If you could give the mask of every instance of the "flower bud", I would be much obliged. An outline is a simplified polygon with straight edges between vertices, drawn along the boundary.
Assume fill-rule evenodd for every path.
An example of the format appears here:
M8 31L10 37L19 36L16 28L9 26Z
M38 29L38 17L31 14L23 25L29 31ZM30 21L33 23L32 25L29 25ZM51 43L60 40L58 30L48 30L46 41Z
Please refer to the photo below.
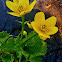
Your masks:
M23 35L26 36L27 36L27 32L25 31L23 31Z
M27 23L28 27L32 29L32 25L29 23Z

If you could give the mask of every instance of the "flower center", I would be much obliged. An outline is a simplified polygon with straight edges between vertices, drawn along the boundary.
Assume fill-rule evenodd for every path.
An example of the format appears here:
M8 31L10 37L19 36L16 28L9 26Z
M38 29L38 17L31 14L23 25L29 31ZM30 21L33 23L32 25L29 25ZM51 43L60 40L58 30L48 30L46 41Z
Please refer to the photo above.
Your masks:
M45 29L47 27L44 25L42 25L42 29Z
M23 8L22 6L19 6L18 11L21 12Z
M41 26L41 31L43 31L44 32L46 28L46 26L44 25Z

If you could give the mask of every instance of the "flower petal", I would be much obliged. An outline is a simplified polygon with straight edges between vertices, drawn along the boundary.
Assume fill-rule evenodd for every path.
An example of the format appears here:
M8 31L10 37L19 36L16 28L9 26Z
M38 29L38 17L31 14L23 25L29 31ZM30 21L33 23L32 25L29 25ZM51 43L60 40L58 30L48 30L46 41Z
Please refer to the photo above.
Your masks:
M42 40L46 40L48 37L43 36L39 35L39 36Z
M29 10L25 10L27 11L22 11L20 14L21 16L26 14L30 12Z
M29 5L29 0L19 0L20 5L21 4L25 4Z
M40 12L36 13L36 14L34 18L34 22L35 20L36 26L37 24L39 28L43 25L45 25L45 16L43 12Z
M35 21L37 21L41 23L41 24L45 23L45 16L43 12L40 12L36 13L34 20Z
M30 7L29 10L30 12L32 10L36 2L35 0L28 6Z
M32 23L31 21L31 24L33 28L40 36L44 36L48 38L50 38L50 36L45 34L45 33L41 31L37 24L36 24L34 20Z
M57 33L58 29L58 27L50 27L48 33L47 31L47 35L52 35L56 33Z
M55 16L53 16L47 19L46 20L46 24L48 24L48 26L55 26L56 22L56 20L57 20Z
M20 15L14 12L8 12L6 13L10 14L14 16L21 17Z
M18 0L13 0L14 3L18 3L20 1Z
M9 9L15 12L17 12L17 5L14 3L10 1L6 1L6 4Z

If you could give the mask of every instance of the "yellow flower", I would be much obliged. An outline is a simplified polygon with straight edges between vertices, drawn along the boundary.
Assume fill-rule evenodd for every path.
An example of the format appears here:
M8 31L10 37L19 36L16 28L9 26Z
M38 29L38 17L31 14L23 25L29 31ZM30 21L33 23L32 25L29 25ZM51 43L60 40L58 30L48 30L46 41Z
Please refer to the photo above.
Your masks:
M22 15L26 15L25 14L30 12L33 8L36 2L35 0L29 5L29 0L13 0L13 2L9 1L6 1L6 4L9 9L13 11L14 12L8 12L8 14L10 14L14 16L22 17Z
M43 12L38 12L35 16L33 23L32 21L31 24L32 26L35 31L39 34L40 38L44 39L42 40L46 40L46 39L51 37L49 36L55 34L58 30L59 29L55 26L56 22L56 19L57 21L56 17L53 16L45 20L45 16Z

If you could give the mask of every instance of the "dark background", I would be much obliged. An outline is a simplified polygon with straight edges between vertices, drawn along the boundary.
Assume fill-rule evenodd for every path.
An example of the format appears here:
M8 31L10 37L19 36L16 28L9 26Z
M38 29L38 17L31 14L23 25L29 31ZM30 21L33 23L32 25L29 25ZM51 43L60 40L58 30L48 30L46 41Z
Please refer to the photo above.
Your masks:
M13 35L18 35L18 34L21 30L21 24L13 20L17 20L21 21L21 18L10 15L5 12L9 12L11 10L7 8L5 2L7 1L5 0L0 0L0 32L4 31L8 31L7 32ZM48 45L48 47L47 54L44 56L42 56L43 60L43 62L62 62L62 43L58 34L54 34L56 35L51 36L51 39L47 39L46 41ZM30 13L25 15L25 20L29 20L33 21L34 19L35 12L36 13L40 11L38 10L32 10ZM28 28L26 24L25 29L28 33L29 32L32 30ZM50 17L48 16L50 15L46 15L46 18Z

